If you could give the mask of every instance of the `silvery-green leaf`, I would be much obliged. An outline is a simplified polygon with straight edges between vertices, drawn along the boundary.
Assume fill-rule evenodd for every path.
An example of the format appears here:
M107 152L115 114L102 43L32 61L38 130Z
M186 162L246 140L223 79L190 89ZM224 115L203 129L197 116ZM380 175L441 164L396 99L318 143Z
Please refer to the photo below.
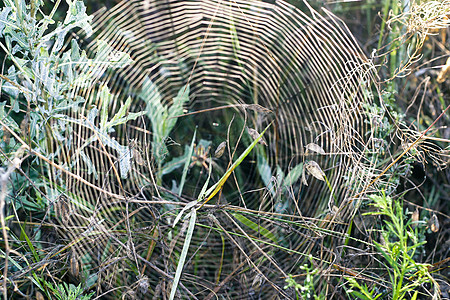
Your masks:
M316 144L313 143L309 143L311 144L306 145L306 149L311 151L316 152L323 155L325 154L325 150L324 152L323 148Z
M325 174L320 167L315 161L307 161L305 165L307 172L317 179L323 181L325 181L325 177L324 179Z
M283 171L279 165L277 165L276 168L276 184L277 188L279 187L284 180L285 176Z
M69 9L69 13L64 23L69 24L73 23L77 25L76 26L81 28L86 32L87 36L91 35L93 31L92 26L90 25L92 17L88 16L86 13L86 8L84 3L82 0L79 0L72 2Z
M98 113L98 109L94 106L89 112L87 117L88 125L88 126L92 126L93 123L94 125L94 121Z
M17 132L20 131L20 127L18 126L16 122L10 115L6 113L5 108L6 102L0 102L0 117L2 121L6 124L12 129ZM3 131L3 128L2 129Z
M10 95L14 98L17 99L20 91L17 86L12 84L8 81L4 81L3 85L2 83L2 88L6 93ZM7 78L12 82L17 84L16 73L15 67L13 66L12 66L8 68L8 74Z
M11 53L13 56L18 52L22 50L22 48L17 44L16 43L11 51Z
M87 61L86 53L83 51L80 56L80 49L76 39L72 39L71 41L71 45L70 56L71 60L76 62L80 60L81 59L86 59Z
M149 118L151 122L154 136L153 141L157 143L161 142L163 138L162 129L162 125L164 121L163 116L167 109L161 104L162 99L157 86L151 81L149 77L145 77L143 82L142 89L138 96L147 104L146 111Z
M173 158L172 160L164 164L161 171L161 174L164 175L168 174L172 172L176 169L184 165L186 160L190 159L191 157L189 150L190 149L189 145L185 145L185 147L184 154L181 156Z
M121 151L119 151L119 158L120 174L121 178L127 178L129 172L131 168L131 152L127 146L121 146Z
M52 52L55 53L59 51L62 47L64 43L64 40L68 30L61 30L56 36L56 38L52 48Z
M12 9L11 7L5 7L0 10L0 39L3 35L2 33L4 28L7 21L7 18Z
M61 134L61 132L60 128L59 123L55 123L52 126L53 135L55 136L56 140L61 141L59 142L64 142L66 141L66 137Z
M121 108L117 114L107 123L106 127L108 128L119 125L124 124L129 121L137 119L137 118L146 114L145 110L140 112L134 113L129 113L124 116L125 113L131 103L131 98L129 97L126 102Z
M7 38L8 36L7 41L11 44L13 44L13 42L17 42L22 49L24 49L29 50L28 39L28 37L21 31L16 30L15 27L11 26L6 26L4 29L3 33Z
M76 97L70 100L71 101L65 100L60 102L54 109L55 112L59 112L64 111L69 109L73 109L75 112L78 108L78 106L86 101L85 99L79 96L76 96Z
M115 68L123 68L127 66L133 62L129 54L125 52L119 51L110 46L106 41L102 40L97 40L97 46L98 48L95 60L105 63L108 67Z
M109 54L107 58L113 68L123 68L131 64L133 61L128 53L120 51L115 50Z
M13 104L12 110L16 113L19 113L20 109L19 105L19 101L16 99L14 100L12 101L14 101Z
M92 161L84 152L85 151L80 150L79 152L82 159L86 164L88 168L88 174L94 174L94 175L96 179L98 178L98 174L97 173L94 165Z

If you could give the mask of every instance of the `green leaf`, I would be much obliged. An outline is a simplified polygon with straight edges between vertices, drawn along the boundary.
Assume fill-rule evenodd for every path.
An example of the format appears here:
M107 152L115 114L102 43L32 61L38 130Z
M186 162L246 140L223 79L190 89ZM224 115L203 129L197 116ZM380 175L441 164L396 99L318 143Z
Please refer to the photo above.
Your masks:
M143 83L142 90L138 96L147 104L146 111L149 118L151 122L154 136L154 141L157 137L162 139L162 131L159 126L164 122L163 114L166 109L161 102L162 98L156 85L146 76Z
M258 155L257 156L257 164L258 172L260 175L266 187L272 194L274 197L276 192L273 185L272 176L272 172L271 168L268 163L266 157L265 149L261 147L257 148L257 150Z
M187 159L185 162L185 163L180 184L178 195L181 196L182 192L185 182L189 166L190 160L191 159ZM195 129L194 133L189 150L189 156L187 157L191 157L194 149L195 139L196 135L196 131Z
M121 151L119 151L119 161L120 173L122 178L127 178L127 176L131 168L131 162L132 156L129 147L125 146L121 146Z
M173 158L172 160L166 163L162 166L161 173L163 176L172 172L176 169L182 167L186 160L190 160L192 155L190 154L193 154L189 151L190 147L191 146L185 145L185 147L184 154L181 156Z
M177 96L173 99L173 103L168 109L166 105L162 105L162 98L156 85L147 77L145 77L141 91L138 96L147 104L146 112L152 124L153 144L153 149L156 149L154 154L157 161L161 163L164 157L165 149L164 141L169 135L176 123L177 119L172 117L182 114L184 103L189 102L189 86L187 85L181 88Z
M230 23L230 34L232 42L234 52L236 55L236 57L238 57L238 53L240 50L240 45L236 28L234 20L232 16Z
M271 125L272 124L269 124L260 135L256 138L254 140L239 157L229 168L227 171L216 184L211 187L206 193L207 198L203 205L207 203L210 200L218 193L229 177L234 170L245 158L252 150L263 136L264 134Z
M15 120L8 114L6 114L5 108L6 102L0 102L0 119L14 131L16 132L20 132L20 128L17 124Z
M62 112L68 110L74 110L76 111L78 109L79 105L86 102L86 100L80 96L76 96L74 99L66 100L65 100L61 102L54 108L53 112Z
M276 236L271 232L265 228L255 223L246 217L238 213L231 213L235 218L248 227L264 236L265 237L271 240L272 242L277 243L278 240Z
M98 109L94 106L88 113L87 117L88 125L88 126L92 126L94 123L94 121L98 114Z
M28 41L28 37L21 31L20 30L16 30L17 26L5 26L3 33L5 35L5 39L7 39L8 48L10 48L13 43L17 42L18 46L24 50L30 50L29 46L27 42Z
M100 117L101 117L100 125L100 129L103 130L108 120L109 104L113 98L113 96L110 92L108 87L104 84L100 89L98 98L99 97L101 101L101 113Z
M351 292L352 296L356 296L358 299L367 300L373 300L367 297L363 294L357 291L352 290L354 291Z
M283 183L283 187L287 187L291 186L299 179L302 174L303 168L303 163L300 163L292 169L290 171L286 177L285 178Z
M172 130L176 123L177 119L172 117L183 114L183 107L185 103L189 101L189 94L190 90L189 85L184 85L179 91L177 95L173 100L173 103L168 110L168 113L165 121L163 134L164 137L167 137Z
M36 262L40 262L40 258L34 246L29 238L26 233L22 226L19 224L21 231L21 236L20 234L21 239L25 239L25 240L33 255L34 261Z

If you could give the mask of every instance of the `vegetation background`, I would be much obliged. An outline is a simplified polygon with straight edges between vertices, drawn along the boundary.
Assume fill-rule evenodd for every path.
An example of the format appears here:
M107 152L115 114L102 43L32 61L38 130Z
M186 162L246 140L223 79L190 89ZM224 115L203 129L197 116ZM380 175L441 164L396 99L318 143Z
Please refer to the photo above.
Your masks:
M126 74L137 58L107 39L108 34L97 29L116 5L125 5L120 1L77 1L3 0L0 13L1 98L0 103L0 189L2 295L6 299L95 299L100 298L201 299L441 299L449 298L449 221L449 148L450 134L448 109L450 89L449 29L450 1L309 1L310 6L331 19L322 9L326 9L342 20L373 65L374 83L364 91L376 100L360 110L381 125L363 129L358 133L376 136L378 153L365 156L374 166L373 181L355 184L351 212L347 211L348 201L339 188L350 170L342 171L340 178L319 157L329 153L327 141L316 139L293 152L303 157L297 161L272 157L268 154L277 136L270 130L278 125L271 116L275 109L249 98L234 105L235 111L210 110L208 102L192 104L197 91L194 83L178 85L169 98L162 86L166 81L143 80L138 89L133 89ZM232 47L237 49L245 43L233 25L229 25ZM287 1L304 12L310 9L304 1ZM234 159L212 158L214 152L219 153ZM207 113L178 116L207 109ZM313 192L304 192L308 182ZM281 138L295 140L294 134ZM358 146L351 146L351 151L359 152ZM186 69L195 70L191 61ZM286 119L302 116L293 114Z

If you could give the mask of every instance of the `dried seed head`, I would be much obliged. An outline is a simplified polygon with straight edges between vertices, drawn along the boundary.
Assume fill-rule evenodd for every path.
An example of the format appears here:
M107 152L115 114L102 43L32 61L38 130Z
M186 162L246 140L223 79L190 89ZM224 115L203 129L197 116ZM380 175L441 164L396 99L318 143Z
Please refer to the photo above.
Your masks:
M382 233L379 237L381 245L385 247L387 246L386 240L385 239Z
M301 180L304 185L307 186L308 186L308 181L307 183L306 177L305 166L302 170Z
M72 250L70 260L70 272L74 277L78 277L79 273L79 266L78 257L75 250L73 248Z
M309 171L307 172L317 179L323 181L325 181L325 174L320 167L315 161L309 161L305 163L306 170Z
M257 113L268 114L273 112L271 110L264 107L258 104L250 104L245 106L246 108L257 112Z
M436 232L439 231L439 227L440 227L438 218L437 217L435 213L434 212L429 221L429 226L432 232Z
M144 159L143 159L141 154L138 150L133 148L132 151L132 156L137 164L142 166L146 164L145 163Z
M140 291L142 294L146 294L148 290L149 286L149 284L148 277L144 275L139 280L139 287Z
M249 134L254 140L257 139L260 135L257 130L247 127L247 131ZM263 145L267 146L267 144L263 137L261 137L261 139L257 142Z
M253 278L252 287L255 289L259 289L264 281L264 279L263 275L258 273L258 275L257 273L254 279Z
M28 122L29 124L28 116L25 116L23 120L21 121L20 128L21 132L23 136L28 136L28 126L29 128Z
M3 134L3 140L7 146L8 144L9 146L10 140L11 133L7 130L5 126L2 126Z
M215 151L214 157L219 158L223 155L226 148L226 146L227 142L225 141L224 141L220 144L219 145Z
M307 145L306 146L307 151L306 152L310 151L319 153L320 154L324 155L325 153L324 149L318 145L313 143L311 143Z
M35 295L35 299L38 300L43 300L45 299L43 295L38 291L36 291Z
M63 194L59 199L54 205L55 211L56 216L63 222L63 224L67 226L69 222L72 212L69 200Z
M419 222L419 211L417 206L411 217L411 225L414 229L417 225L418 220Z
M446 62L446 63L442 68L437 78L437 82L440 83L444 82L447 76L448 77L450 74L450 57L449 57Z
M130 239L127 241L126 248L126 254L129 259L133 261L134 259L134 246L131 240Z

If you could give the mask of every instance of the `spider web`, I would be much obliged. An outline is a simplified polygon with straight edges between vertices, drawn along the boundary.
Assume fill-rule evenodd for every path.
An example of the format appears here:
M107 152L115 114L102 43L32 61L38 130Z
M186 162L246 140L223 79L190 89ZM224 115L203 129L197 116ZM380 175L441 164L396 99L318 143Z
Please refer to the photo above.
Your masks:
M177 190L182 168L161 170L164 164L185 154L198 125L196 142L207 141L213 148L226 139L238 155L252 142L244 130L239 144L237 140L245 126L261 131L272 122L265 136L268 147L260 145L227 182L219 203L228 206L208 206L200 213L177 295L184 298L210 299L217 294L236 299L277 295L281 299L294 297L292 291L283 289L287 274L296 274L303 263L308 262L319 271L320 277L331 281L334 267L339 264L337 248L344 243L349 221L353 216L361 200L378 186L365 187L379 174L376 167L380 159L375 136L381 124L370 108L376 101L377 89L374 68L343 23L327 10L315 11L305 2L296 8L282 1L123 1L111 9L98 11L94 16L92 36L79 33L74 37L89 56L110 61L128 54L131 63L121 68L108 69L100 64L80 66L80 74L89 74L70 93L87 99L85 106L73 114L77 117L83 116L88 122L72 126L73 142L68 144L67 155L72 170L79 178L67 177L68 198L58 201L57 209L62 219L60 234L73 249L72 256L78 259L87 281L97 283L97 295L131 294L142 298L158 298L169 294L187 224L186 220L172 229L172 221L186 203L196 198L207 175L194 165L191 169L180 198ZM108 139L99 135L102 119L88 116L96 107L100 111L105 100L105 86L112 96L107 108L110 117L119 111L130 97L132 103L127 113L146 113L107 132ZM167 136L157 136L155 116L161 116L178 103L182 103L182 113L190 114L172 119L175 125ZM325 173L330 185L309 175L307 186L302 183L299 171L307 161L315 161ZM212 180L218 180L228 165L229 158L225 153L224 158L212 160ZM311 143L320 146L325 153L306 150ZM101 53L99 41L106 42L110 49Z

